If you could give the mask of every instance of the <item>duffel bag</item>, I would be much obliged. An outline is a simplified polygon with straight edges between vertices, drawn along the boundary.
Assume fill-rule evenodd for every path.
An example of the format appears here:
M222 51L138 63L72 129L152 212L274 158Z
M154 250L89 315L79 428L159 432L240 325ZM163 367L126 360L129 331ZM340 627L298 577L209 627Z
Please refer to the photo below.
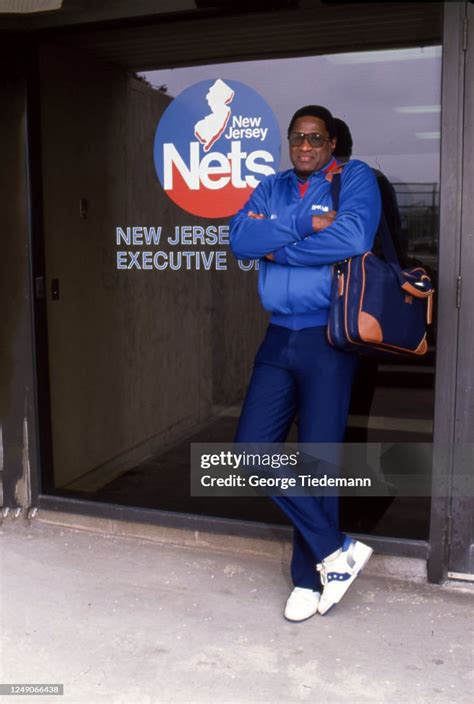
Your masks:
M423 267L401 269L383 212L380 227L383 253L386 261L381 260L370 251L334 264L328 331L328 341L335 347L346 350L357 349L361 352L376 355L395 354L424 355L427 351L427 326L431 323L434 292L430 278ZM331 187L334 211L338 209L340 188L340 174L333 176Z

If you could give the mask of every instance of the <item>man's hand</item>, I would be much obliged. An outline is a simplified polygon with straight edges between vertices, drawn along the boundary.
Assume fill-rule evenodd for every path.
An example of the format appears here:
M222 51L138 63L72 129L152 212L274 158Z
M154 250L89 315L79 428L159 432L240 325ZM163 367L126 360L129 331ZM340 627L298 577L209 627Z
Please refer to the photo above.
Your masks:
M312 226L314 231L318 232L330 226L334 221L337 215L336 211L332 210L322 215L314 215L312 218Z
M338 212L332 210L322 215L314 215L312 218L312 223L313 231L319 232L330 226L334 221ZM251 218L256 219L264 219L267 217L260 213L255 213L252 211L248 211L247 215ZM264 258L269 261L274 261L274 253L267 253Z

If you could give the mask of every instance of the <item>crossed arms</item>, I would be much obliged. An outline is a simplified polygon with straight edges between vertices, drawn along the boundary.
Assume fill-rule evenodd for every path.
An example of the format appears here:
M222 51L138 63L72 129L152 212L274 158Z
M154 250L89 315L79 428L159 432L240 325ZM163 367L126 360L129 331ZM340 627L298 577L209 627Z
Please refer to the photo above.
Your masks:
M235 256L242 259L266 258L276 263L297 266L314 266L333 263L371 249L380 218L380 196L376 180L369 166L361 162L352 162L350 169L348 164L344 170L339 209L337 213L333 210L321 215L280 216L274 220L270 218L271 189L274 182L271 177L263 181L254 192L247 204L231 221L230 246Z

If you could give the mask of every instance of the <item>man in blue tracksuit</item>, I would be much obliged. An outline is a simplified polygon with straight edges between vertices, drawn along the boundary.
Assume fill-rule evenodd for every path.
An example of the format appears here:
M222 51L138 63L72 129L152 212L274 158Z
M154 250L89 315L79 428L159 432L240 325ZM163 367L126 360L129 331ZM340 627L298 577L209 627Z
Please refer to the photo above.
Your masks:
M293 420L297 416L299 443L338 443L343 441L357 356L330 347L326 334L333 263L371 249L380 218L380 197L376 180L370 167L361 161L351 160L342 170L339 209L337 213L332 209L331 178L341 167L333 156L336 143L336 131L331 112L320 106L309 105L298 110L291 120L288 131L290 159L294 168L265 178L256 189L245 206L230 222L230 246L237 259L260 259L259 294L264 308L271 312L270 324L257 356L238 426L235 442L264 443L284 441ZM302 621L318 612L322 614L338 602L372 554L371 548L342 534L338 529L338 498L333 496L313 497L274 496L274 500L295 525L291 571L294 588L286 603L285 616L290 621Z

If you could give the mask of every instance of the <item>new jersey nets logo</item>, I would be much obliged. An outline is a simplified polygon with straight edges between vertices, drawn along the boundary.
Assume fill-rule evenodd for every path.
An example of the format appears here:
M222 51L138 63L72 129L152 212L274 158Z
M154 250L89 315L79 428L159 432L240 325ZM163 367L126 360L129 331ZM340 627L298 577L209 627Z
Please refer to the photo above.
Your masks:
M280 155L280 135L275 116L267 104L257 92L241 82L219 79L202 81L186 89L168 106L159 123L155 134L154 157L158 178L168 196L185 211L206 218L221 218L235 213L245 202L263 177L278 170Z

